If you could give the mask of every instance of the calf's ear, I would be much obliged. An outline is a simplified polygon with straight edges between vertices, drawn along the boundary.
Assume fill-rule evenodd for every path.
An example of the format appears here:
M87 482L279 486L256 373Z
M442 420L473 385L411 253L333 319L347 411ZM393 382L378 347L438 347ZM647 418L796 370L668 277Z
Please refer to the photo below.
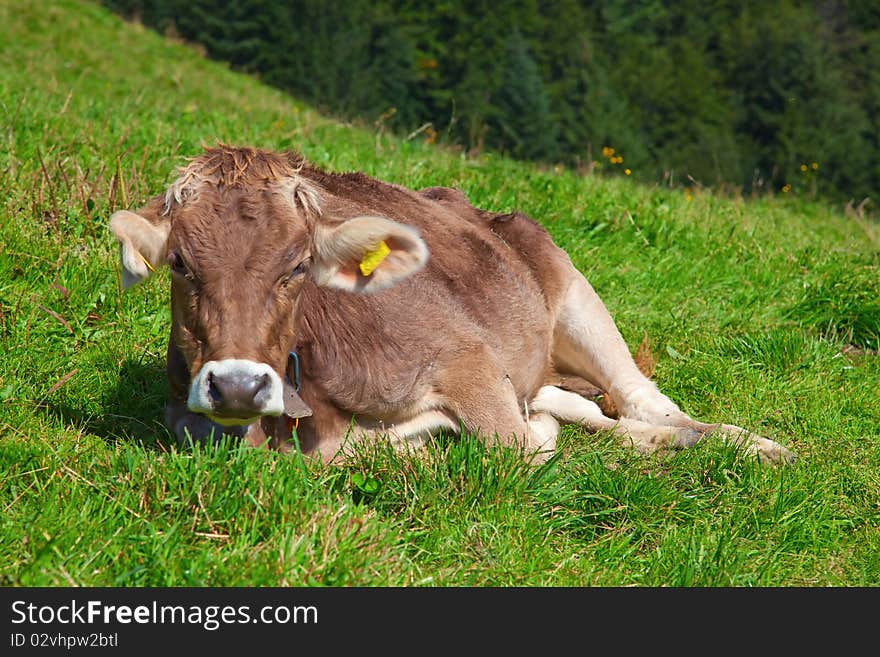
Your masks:
M120 259L122 267L122 286L126 289L148 278L165 260L166 245L170 229L170 220L151 221L142 215L126 210L119 210L110 217L110 228L120 245Z
M328 226L319 222L313 234L312 263L312 276L320 285L351 291L369 293L388 288L418 271L426 264L429 254L427 246L415 228L384 218L372 216L359 216L334 226Z

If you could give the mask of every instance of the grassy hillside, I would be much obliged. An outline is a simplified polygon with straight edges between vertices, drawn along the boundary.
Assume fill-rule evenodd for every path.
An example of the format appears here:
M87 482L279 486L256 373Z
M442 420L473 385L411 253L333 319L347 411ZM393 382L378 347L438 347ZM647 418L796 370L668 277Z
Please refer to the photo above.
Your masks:
M541 171L498 158L466 159L415 140L401 141L322 117L301 104L86 2L0 1L0 342L0 583L8 585L879 585L880 581L880 304L878 225L825 207L777 198L749 201L635 185L624 179L581 178L564 171ZM356 169L413 187L458 185L476 204L499 211L521 209L542 221L602 294L633 350L646 338L656 361L655 377L662 389L695 417L738 423L783 443L801 455L794 467L768 468L711 440L694 450L649 458L636 455L606 437L566 428L559 458L530 469L508 450L485 450L475 439L440 440L419 457L403 457L378 447L362 448L349 464L328 467L228 444L216 449L179 450L160 422L166 391L164 353L169 325L167 271L124 295L119 292L116 250L106 225L112 210L137 205L162 190L184 158L217 139L272 148L297 148L315 163L336 170Z

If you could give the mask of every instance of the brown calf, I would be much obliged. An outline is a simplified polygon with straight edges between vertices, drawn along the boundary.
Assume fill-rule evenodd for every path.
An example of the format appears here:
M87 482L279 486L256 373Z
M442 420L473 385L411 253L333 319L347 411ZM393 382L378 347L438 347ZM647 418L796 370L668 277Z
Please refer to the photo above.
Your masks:
M541 226L520 213L498 214L474 208L461 192L443 187L414 191L356 173L330 174L312 166L297 154L218 146L193 159L167 191L136 212L118 211L109 224L121 247L123 283L127 288L166 263L171 269L172 326L168 349L170 396L165 419L179 439L233 433L251 442L289 450L291 418L300 418L297 434L303 452L331 460L351 437L382 435L401 445L417 444L439 429L472 431L545 457L554 449L560 422L577 422L592 431L609 430L642 451L690 446L712 431L769 461L791 460L793 454L778 444L732 425L700 423L690 418L639 371L609 313L588 282ZM586 397L556 385L562 375L586 380L607 393L620 417L611 419Z

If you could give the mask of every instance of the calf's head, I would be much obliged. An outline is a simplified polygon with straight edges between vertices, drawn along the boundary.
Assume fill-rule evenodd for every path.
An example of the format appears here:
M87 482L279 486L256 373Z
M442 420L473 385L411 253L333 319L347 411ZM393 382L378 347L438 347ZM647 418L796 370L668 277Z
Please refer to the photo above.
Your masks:
M164 196L157 197L137 212L122 210L112 215L109 226L120 245L123 287L131 287L166 264L171 270L172 337L188 367L190 381L187 402L189 409L223 425L245 425L265 416L284 413L285 377L289 351L294 346L298 299L308 276L319 285L367 293L391 286L424 266L429 250L413 228L377 216L330 217L322 210L322 189L302 175L303 162L299 156L274 154L247 148L218 147L207 151L186 167Z

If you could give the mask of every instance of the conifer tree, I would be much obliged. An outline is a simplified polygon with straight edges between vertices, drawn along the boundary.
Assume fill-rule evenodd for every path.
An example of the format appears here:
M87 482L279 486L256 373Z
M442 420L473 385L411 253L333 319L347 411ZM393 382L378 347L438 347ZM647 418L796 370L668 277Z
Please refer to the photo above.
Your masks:
M537 160L553 160L558 154L557 127L552 119L549 98L537 65L529 52L525 39L519 30L515 29L507 42L500 86L496 94L492 122L498 131L492 138L503 148L516 157Z
M499 3L488 0L339 0L240 0L231 3L202 0L103 0L111 9L203 45L209 55L252 73L333 115L373 122L384 116L384 126L403 131L430 121L446 140L472 150L495 147L518 158L579 163L589 156L595 161L606 144L626 159L612 171L628 170L650 181L690 175L706 184L726 183L761 192L785 187L845 200L880 196L880 5L852 0L718 0L709 4L699 0L604 0L600 2L515 0Z

